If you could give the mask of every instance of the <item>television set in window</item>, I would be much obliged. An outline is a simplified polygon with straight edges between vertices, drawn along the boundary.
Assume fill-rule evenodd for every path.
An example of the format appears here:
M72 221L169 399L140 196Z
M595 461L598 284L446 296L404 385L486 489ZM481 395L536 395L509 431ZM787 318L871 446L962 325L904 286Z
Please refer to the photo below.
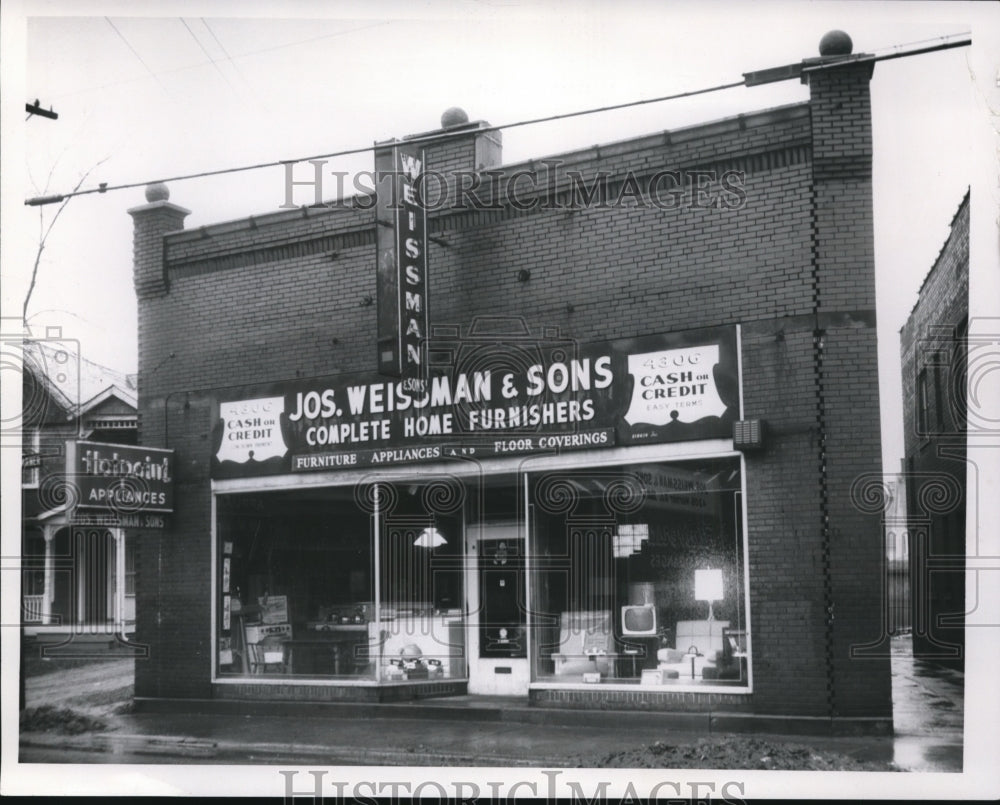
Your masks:
M657 634L657 621L655 605L650 604L622 606L622 636L649 636Z

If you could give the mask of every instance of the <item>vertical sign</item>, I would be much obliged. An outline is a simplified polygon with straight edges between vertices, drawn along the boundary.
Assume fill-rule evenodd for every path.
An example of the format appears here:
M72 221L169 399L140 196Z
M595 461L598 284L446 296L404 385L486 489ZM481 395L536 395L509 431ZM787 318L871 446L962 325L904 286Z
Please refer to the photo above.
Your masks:
M378 185L377 211L378 333L378 364L380 373L401 378L403 390L422 393L426 384L425 340L428 328L427 290L427 233L426 210L419 196L419 182L424 166L424 151L416 145L401 143L376 153L376 173Z

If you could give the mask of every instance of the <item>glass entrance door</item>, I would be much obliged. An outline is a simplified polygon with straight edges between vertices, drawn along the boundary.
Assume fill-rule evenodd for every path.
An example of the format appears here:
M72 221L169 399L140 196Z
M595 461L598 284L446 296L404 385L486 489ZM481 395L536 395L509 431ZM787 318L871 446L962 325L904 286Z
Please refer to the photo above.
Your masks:
M527 694L529 677L527 654L525 567L523 533L516 523L488 523L469 528L471 555L477 558L468 564L468 572L470 649L469 654L469 692L475 694L520 696Z

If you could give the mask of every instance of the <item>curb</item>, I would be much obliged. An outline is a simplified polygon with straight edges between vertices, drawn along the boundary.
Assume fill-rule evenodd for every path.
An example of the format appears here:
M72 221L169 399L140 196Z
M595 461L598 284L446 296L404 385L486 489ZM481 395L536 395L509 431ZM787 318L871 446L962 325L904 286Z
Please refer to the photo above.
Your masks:
M20 748L70 749L104 754L111 756L125 753L177 758L232 760L237 757L253 763L286 763L300 765L315 761L323 765L447 766L512 767L538 767L565 768L572 759L535 756L531 758L424 751L417 749L375 750L346 746L302 744L247 743L188 738L175 736L97 733L80 736L55 735L47 733L21 733Z

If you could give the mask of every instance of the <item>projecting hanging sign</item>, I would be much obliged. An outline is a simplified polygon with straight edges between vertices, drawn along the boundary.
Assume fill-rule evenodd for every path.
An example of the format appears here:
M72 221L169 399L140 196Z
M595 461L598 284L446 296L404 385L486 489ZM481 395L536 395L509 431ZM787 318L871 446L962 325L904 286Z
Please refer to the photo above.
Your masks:
M212 477L222 478L382 466L456 458L476 459L496 456L732 437L732 424L739 418L738 329L734 326L584 344L557 338L433 339L433 353L453 355L451 365L433 365L421 390L374 373L289 381L228 391L216 398L212 466Z
M150 512L171 513L173 509L174 450L84 441L68 441L66 448L66 464L65 481L75 492L70 496L78 509L112 512L122 517ZM141 525L144 523L128 521L122 525Z
M427 287L427 232L426 211L419 198L419 181L425 166L423 149L411 144L398 143L375 151L375 165L377 188L376 204L377 296L377 329L378 369L380 374L400 379L404 390L417 393L423 391L426 383L425 339L428 331Z

